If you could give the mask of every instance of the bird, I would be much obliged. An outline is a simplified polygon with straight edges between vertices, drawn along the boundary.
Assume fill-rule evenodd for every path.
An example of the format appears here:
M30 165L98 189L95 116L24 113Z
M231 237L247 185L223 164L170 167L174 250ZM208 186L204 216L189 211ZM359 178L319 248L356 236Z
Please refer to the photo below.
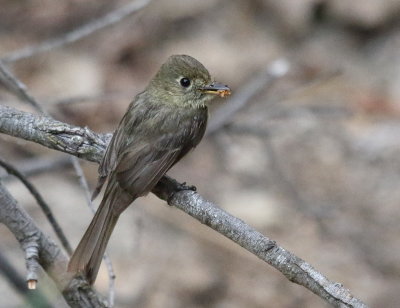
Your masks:
M207 69L196 59L187 55L171 55L160 68L143 92L139 93L130 104L113 135L99 166L99 178L91 199L95 199L106 182L103 198L94 216L71 258L68 265L68 271L77 274L83 274L90 285L95 282L105 250L111 235L121 213L138 198L148 194L169 169L192 149L197 146L205 133L208 116L208 104L217 96L224 97L231 94L230 88L224 84L213 81Z

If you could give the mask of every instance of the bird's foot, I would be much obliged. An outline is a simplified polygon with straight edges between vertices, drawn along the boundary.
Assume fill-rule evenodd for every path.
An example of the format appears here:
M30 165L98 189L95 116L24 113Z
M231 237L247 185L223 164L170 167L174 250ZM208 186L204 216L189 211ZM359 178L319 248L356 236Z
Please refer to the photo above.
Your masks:
M182 191L185 190L190 190L196 192L197 190L196 186L192 185L186 185L186 182L182 182L184 183L178 183L176 187L176 192Z
M173 205L171 201L176 193L180 192L181 191L187 191L187 190L196 192L197 190L197 188L195 186L191 185L186 185L186 182L182 182L184 183L176 183L173 188L173 190L169 195L167 201L167 202L169 205Z

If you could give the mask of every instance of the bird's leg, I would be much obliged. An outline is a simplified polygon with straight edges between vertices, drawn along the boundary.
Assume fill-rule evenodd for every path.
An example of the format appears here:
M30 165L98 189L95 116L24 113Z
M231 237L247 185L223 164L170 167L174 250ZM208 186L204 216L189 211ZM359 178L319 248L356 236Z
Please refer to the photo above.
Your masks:
M197 190L196 186L192 185L186 185L186 182L182 182L184 183L177 183L176 187L175 188L175 192L177 192L185 190L190 190L196 192Z
M152 191L160 198L166 201L167 201L167 203L171 205L171 199L174 197L175 193L186 190L196 191L196 187L191 185L186 185L186 182L182 183L180 183L174 179L173 179L166 175L164 175L153 189Z
M180 183L176 181L175 182L172 191L170 191L167 201L170 206L171 204L170 200L174 197L175 194L181 191L186 191L188 190L196 192L197 188L195 186L191 185L186 185L186 182Z

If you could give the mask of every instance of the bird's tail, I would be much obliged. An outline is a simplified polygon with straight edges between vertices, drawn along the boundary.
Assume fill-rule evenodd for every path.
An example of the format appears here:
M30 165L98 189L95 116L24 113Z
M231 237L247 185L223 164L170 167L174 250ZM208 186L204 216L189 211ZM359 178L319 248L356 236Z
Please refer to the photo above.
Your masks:
M126 207L132 202L131 198L126 198L126 196L123 192L119 194L119 187L115 186L119 184L110 183L112 187L107 187L104 197L90 224L73 254L68 265L68 271L77 273L80 272L84 274L90 284L93 284L95 280L108 242L112 232L122 211L116 211L115 208Z

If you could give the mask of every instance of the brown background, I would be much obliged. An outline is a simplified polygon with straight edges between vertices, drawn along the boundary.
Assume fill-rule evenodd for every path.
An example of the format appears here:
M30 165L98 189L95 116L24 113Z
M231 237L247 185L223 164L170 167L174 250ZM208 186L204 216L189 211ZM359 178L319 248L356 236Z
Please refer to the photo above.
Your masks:
M400 210L400 18L400 0L369 0L239 1L217 0L195 1L162 0L153 2L138 14L73 44L15 63L10 67L55 118L103 132L114 130L133 96L144 88L161 63L171 54L189 54L201 61L217 80L229 84L235 93L273 60L284 57L292 63L289 74L276 82L272 88L262 91L233 118L229 125L203 141L199 147L172 170L170 175L196 186L202 195L243 220L314 266L331 279L342 283L358 297L373 307L398 307L400 303ZM289 282L280 273L213 231L150 195L139 200L124 213L112 238L108 249L116 271L116 307L327 307L325 303L307 290ZM0 55L58 36L123 5L124 1L25 1L1 0L0 5ZM36 175L30 178L51 206L75 248L90 219L84 194L71 167ZM9 137L0 135L0 155L22 169L36 164L35 159L54 160L65 155ZM33 199L19 182L8 178L5 183L19 202L51 237L55 238L46 220ZM0 226L0 248L24 276L23 255L14 237L4 226ZM26 304L0 276L1 307L20 307ZM0 88L0 103L24 110L32 110ZM52 293L52 287L43 273L38 287L62 307L62 300ZM81 162L92 188L97 175L97 165ZM97 289L106 295L108 279L103 267L96 282ZM84 102L60 105L60 99L88 97ZM230 102L219 100L214 107Z

